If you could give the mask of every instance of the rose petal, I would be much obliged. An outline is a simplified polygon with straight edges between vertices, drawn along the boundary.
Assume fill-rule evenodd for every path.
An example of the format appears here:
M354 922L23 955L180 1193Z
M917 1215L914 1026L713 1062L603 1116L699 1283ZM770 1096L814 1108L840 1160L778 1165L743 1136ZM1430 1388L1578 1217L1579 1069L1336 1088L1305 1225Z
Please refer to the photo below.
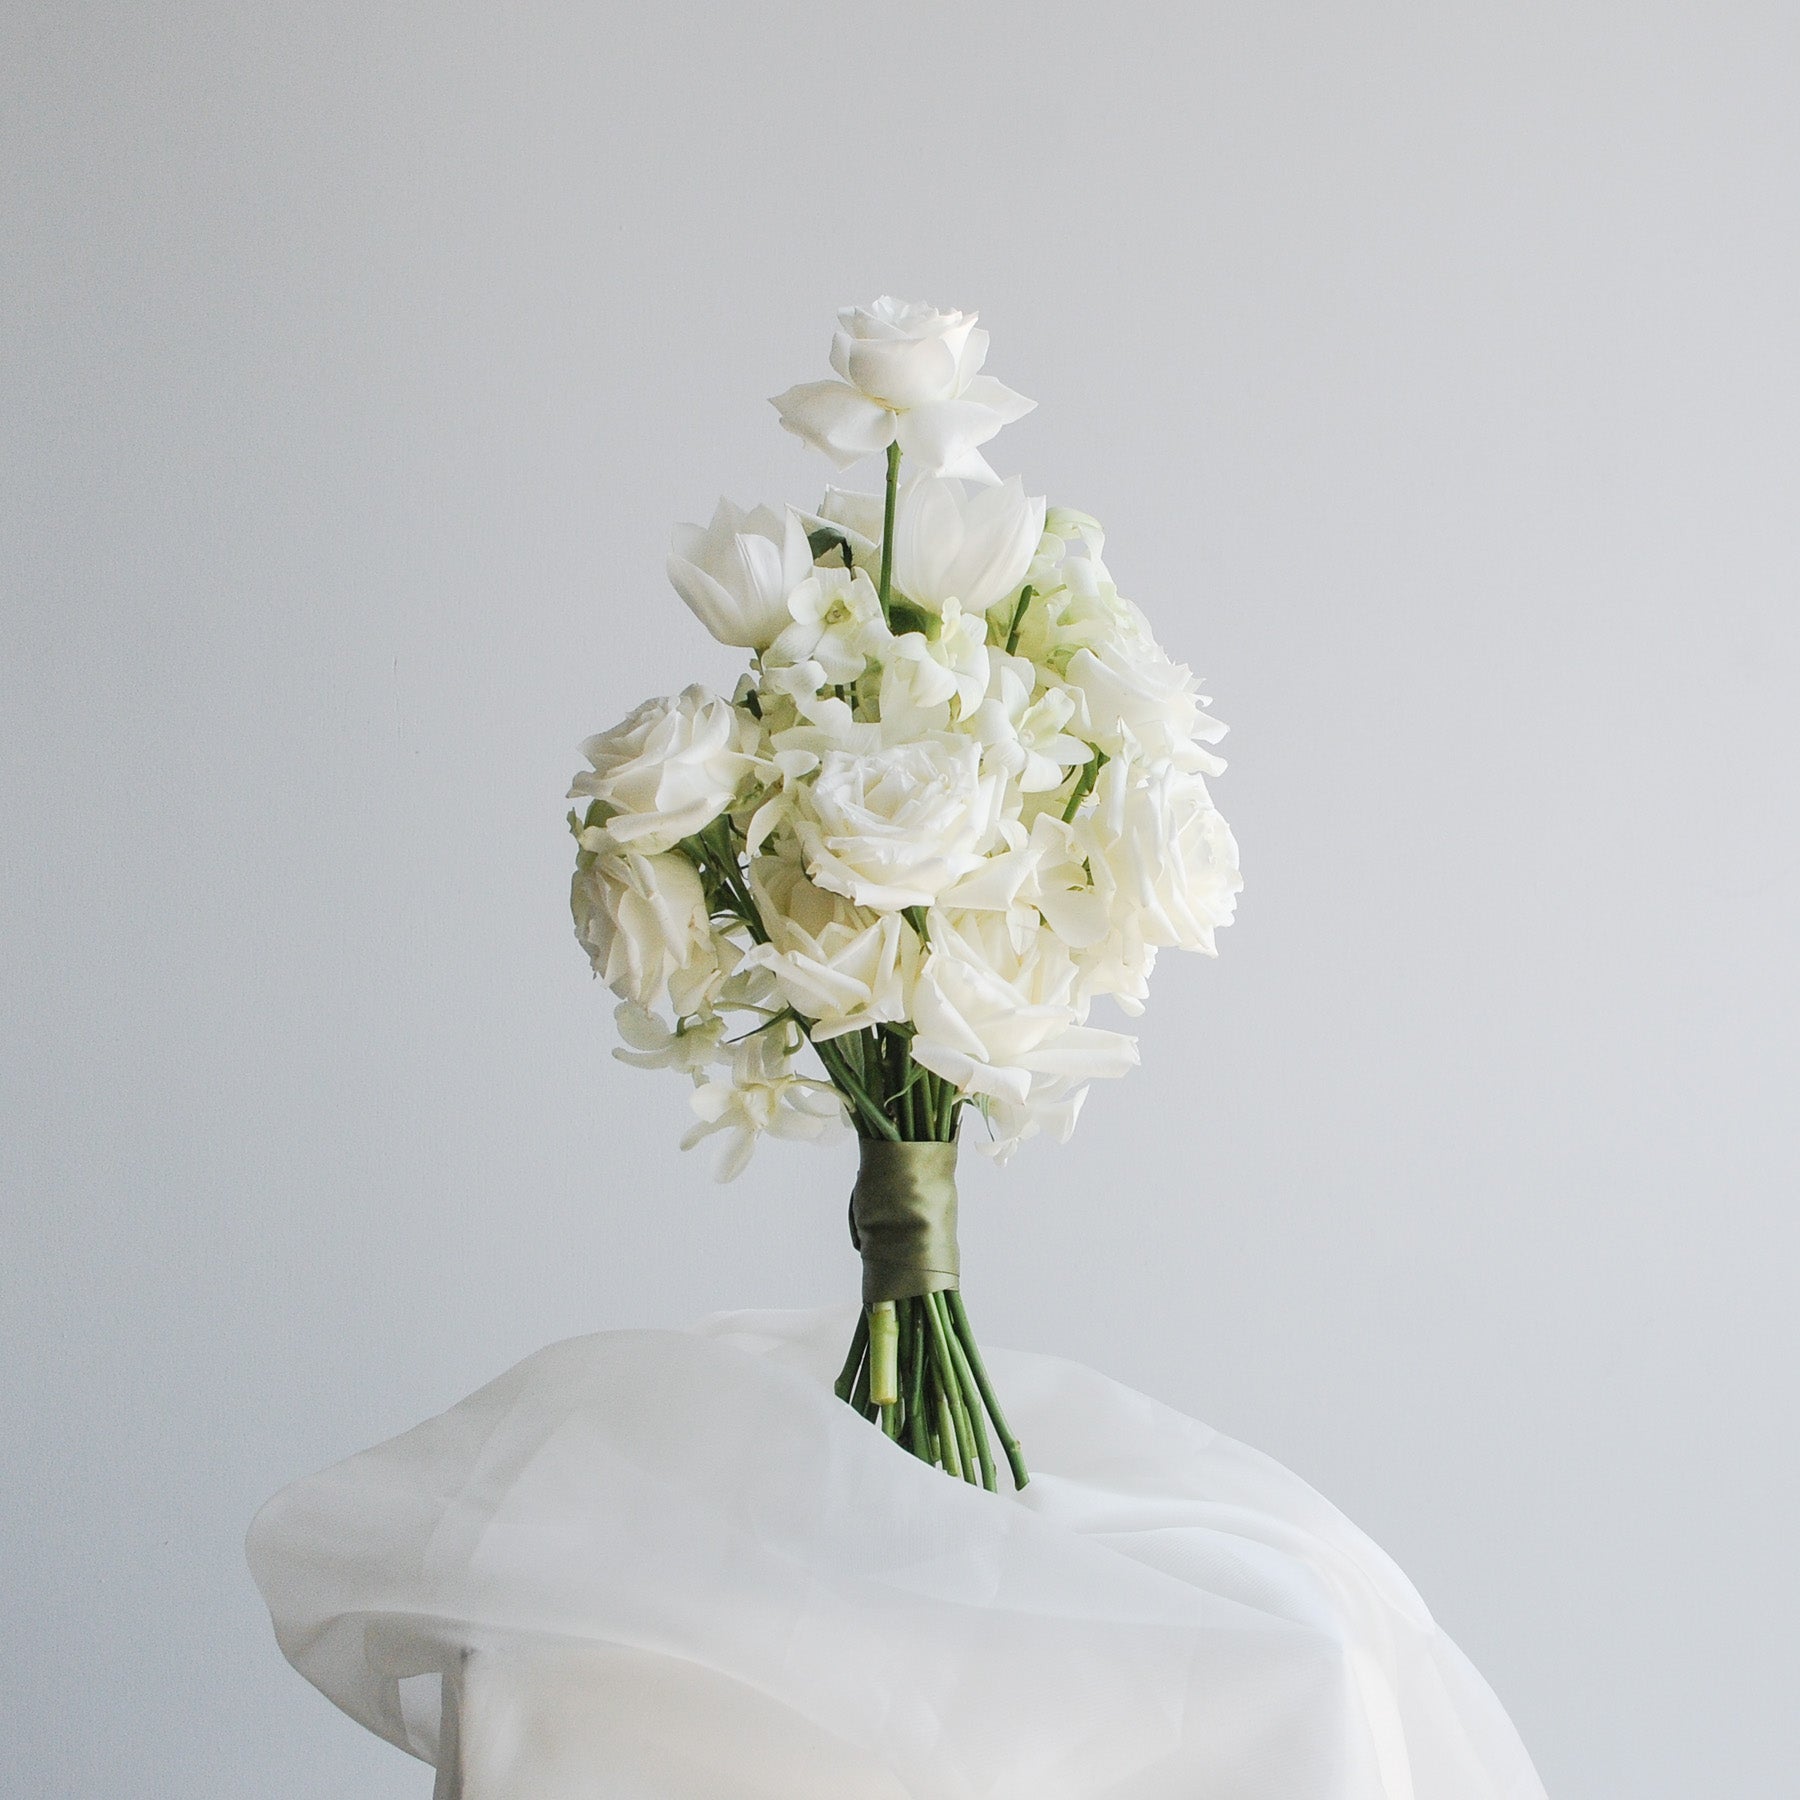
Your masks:
M839 468L847 468L865 456L883 450L894 438L895 416L845 383L823 381L799 384L772 399L784 427L830 457Z

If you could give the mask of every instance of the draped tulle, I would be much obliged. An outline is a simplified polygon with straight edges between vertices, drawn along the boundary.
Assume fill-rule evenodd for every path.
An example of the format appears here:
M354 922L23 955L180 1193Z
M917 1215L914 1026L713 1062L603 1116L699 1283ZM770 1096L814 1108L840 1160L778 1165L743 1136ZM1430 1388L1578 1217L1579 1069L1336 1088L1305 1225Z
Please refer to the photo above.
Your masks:
M1024 1494L984 1495L901 1453L830 1394L851 1312L726 1314L692 1331L611 1331L547 1347L436 1419L281 1492L252 1525L248 1554L284 1652L302 1674L368 1728L439 1767L440 1800L1391 1800L1541 1800L1542 1790L1505 1713L1390 1560L1309 1487L1269 1459L1086 1368L1048 1357L994 1351L989 1360L1035 1471Z

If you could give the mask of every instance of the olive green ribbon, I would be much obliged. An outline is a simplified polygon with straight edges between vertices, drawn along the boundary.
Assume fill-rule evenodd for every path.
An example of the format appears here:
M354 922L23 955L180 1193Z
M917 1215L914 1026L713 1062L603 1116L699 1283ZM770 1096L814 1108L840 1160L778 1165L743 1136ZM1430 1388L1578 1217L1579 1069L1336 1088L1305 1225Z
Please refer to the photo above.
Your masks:
M959 1288L960 1261L957 1241L956 1144L862 1139L860 1165L850 1204L850 1235L863 1260L863 1297L866 1305Z

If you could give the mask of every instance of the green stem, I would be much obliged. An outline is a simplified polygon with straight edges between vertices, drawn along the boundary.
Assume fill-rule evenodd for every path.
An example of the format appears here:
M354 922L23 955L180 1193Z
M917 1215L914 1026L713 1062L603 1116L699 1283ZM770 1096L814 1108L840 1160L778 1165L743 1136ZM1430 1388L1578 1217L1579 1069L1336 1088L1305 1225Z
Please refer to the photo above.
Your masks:
M939 1301L946 1307L945 1316L949 1346L970 1422L971 1433L979 1464L982 1487L989 1492L997 1492L995 1468L988 1440L981 1400L966 1352L955 1330L947 1309L947 1296L939 1295Z
M934 1461L925 1404L925 1360L924 1327L919 1300L915 1297L900 1303L902 1338L902 1364L907 1380L905 1403L909 1447L914 1455L928 1462Z
M850 1349L834 1389L839 1400L848 1401L851 1394L868 1345L869 1325L867 1311L863 1310L859 1314Z
M1062 816L1063 822L1067 823L1073 820L1081 804L1093 789L1101 769L1109 759L1106 753L1091 745L1094 750L1093 758L1084 766L1068 801Z
M850 1069L847 1058L839 1051L835 1040L814 1043L814 1048L834 1085L852 1101L853 1105L871 1129L863 1134L898 1141L901 1133L869 1094L864 1084Z
M1034 594L1034 589L1027 584L1022 590L1011 621L1004 648L1006 654L1010 655L1015 653L1024 617L1030 601Z
M901 451L897 439L888 446L883 536L879 576L879 598L884 620L890 620L893 544Z
M1024 1461L1019 1443L1006 1422L980 1354L960 1290L951 1290L947 1296L947 1308L957 1336L963 1347L981 1399L992 1420L1017 1488L1023 1489L1029 1481L1029 1472Z
M972 1483L978 1479L973 1437L949 1344L948 1318L941 1295L933 1293L925 1297L934 1361L939 1383L954 1431L954 1439L958 1453L959 1472Z
M934 1387L934 1416L938 1455L946 1472L958 1480L963 1476L955 1422L947 1395L940 1381Z

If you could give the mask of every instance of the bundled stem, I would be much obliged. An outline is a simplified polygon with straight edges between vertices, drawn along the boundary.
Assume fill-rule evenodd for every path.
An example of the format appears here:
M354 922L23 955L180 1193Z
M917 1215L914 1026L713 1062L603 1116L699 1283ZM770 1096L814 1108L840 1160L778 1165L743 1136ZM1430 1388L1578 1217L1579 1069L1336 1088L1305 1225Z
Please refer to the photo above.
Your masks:
M841 1398L914 1456L990 1493L998 1490L997 1466L990 1445L990 1420L1015 1486L1022 1489L1029 1480L1028 1470L995 1396L959 1294L953 1290L879 1303L862 1311L836 1391ZM870 1319L880 1306L890 1308L894 1317L895 1401L880 1402L875 1360L879 1347Z

